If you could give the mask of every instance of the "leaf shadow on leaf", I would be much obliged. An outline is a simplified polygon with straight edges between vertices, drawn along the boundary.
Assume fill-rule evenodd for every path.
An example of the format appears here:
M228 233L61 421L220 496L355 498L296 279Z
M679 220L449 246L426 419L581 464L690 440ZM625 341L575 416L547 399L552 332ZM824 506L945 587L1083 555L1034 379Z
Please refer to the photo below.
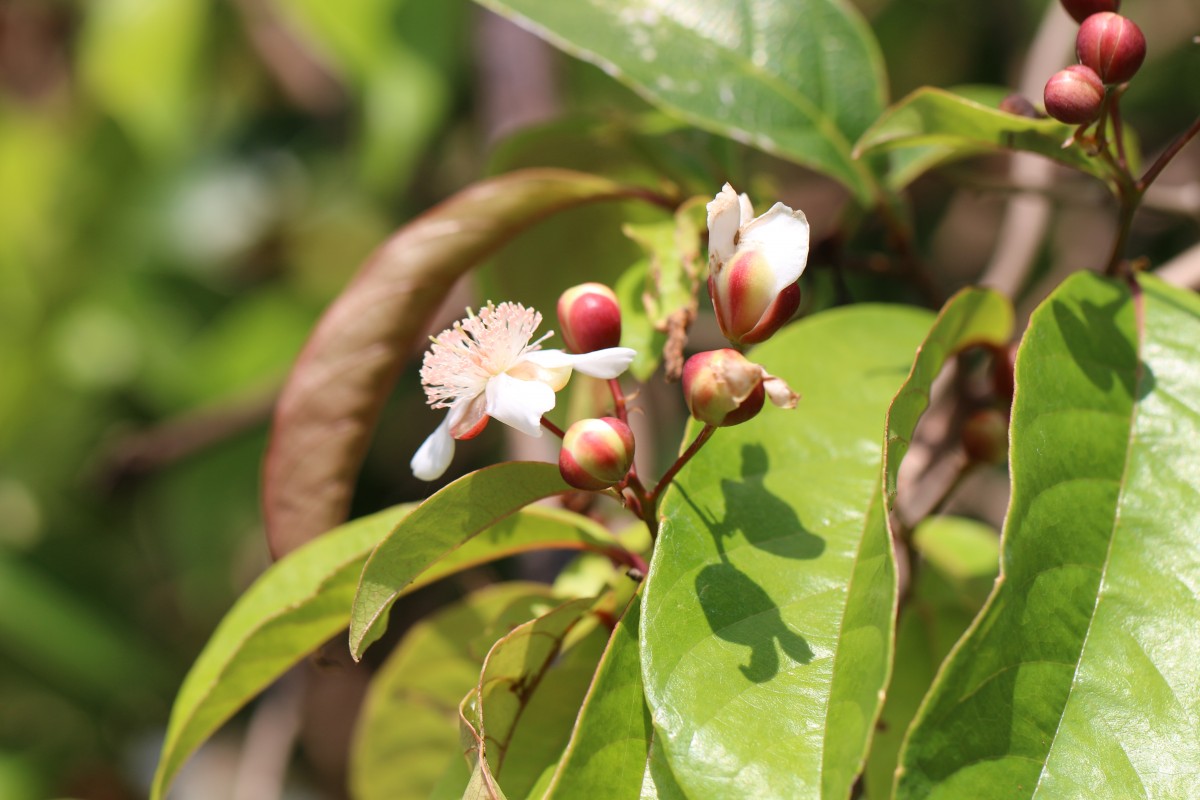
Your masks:
M824 551L825 541L804 527L792 506L766 489L762 480L769 467L768 453L761 444L748 443L742 446L741 480L721 479L721 492L724 499L724 517L720 520L699 505L681 488L680 493L714 535L720 562L707 565L695 577L695 590L710 627L718 638L751 648L749 663L738 667L745 677L756 683L768 682L778 673L780 662L776 641L786 655L802 665L812 661L813 653L804 637L789 627L782 617L779 606L757 582L729 561L724 540L740 532L748 544L781 557L812 560Z
M1078 316L1069 305L1058 299L1052 300L1052 308L1065 344L1086 377L1098 388L1105 390L1112 388L1114 376L1120 380L1127 395L1142 400L1153 390L1155 383L1153 372L1146 362L1137 358L1132 346L1121 331L1116 318L1121 309L1130 301L1125 296L1103 305L1087 301L1082 302L1083 317ZM1094 343L1098 338L1109 343L1108 360L1102 363L1094 359ZM1122 365L1137 363L1137 370L1130 370Z

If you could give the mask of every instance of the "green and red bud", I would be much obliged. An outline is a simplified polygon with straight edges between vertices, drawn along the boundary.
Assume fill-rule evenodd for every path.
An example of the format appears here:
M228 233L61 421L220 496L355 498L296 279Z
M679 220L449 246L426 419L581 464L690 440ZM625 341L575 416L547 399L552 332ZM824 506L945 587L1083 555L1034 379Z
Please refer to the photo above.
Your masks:
M1061 0L1061 5L1075 21L1081 23L1094 14L1104 12L1115 12L1119 10L1120 0Z
M1077 35L1076 50L1080 63L1092 69L1105 85L1119 84L1130 80L1139 69L1146 55L1146 42L1143 34L1137 25L1127 18L1111 12L1100 12L1087 17L1081 25Z
M972 462L987 464L1003 464L1007 458L1009 441L1009 424L1007 416L1001 411L994 409L984 409L975 412L964 421L961 438L965 451Z
M569 350L575 353L586 353L619 346L622 326L619 302L614 292L607 286L595 282L578 285L567 290L560 296L557 306L557 311L561 332Z
M580 420L571 425L565 433L559 457L560 474L569 485L579 489L596 491L608 488L621 482L627 475L633 463L634 451L634 438L629 426L617 418L606 417Z
M722 349L693 355L683 366L682 385L685 400L693 417L706 424L716 427L729 427L746 421L758 414L767 397L776 405L785 408L794 408L799 398L782 379L769 375L761 366L750 361L733 349Z
M1105 95L1105 89L1098 75L1089 67L1082 65L1072 65L1053 75L1047 83L1044 92L1044 100L1047 113L1056 120L1078 126L1098 119Z

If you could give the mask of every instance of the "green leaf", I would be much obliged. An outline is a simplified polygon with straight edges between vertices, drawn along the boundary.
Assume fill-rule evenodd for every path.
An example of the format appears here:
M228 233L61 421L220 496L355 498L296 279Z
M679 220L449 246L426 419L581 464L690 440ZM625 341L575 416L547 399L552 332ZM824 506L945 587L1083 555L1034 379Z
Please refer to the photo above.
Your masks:
M569 633L589 612L596 600L587 598L568 601L538 618L517 627L496 642L488 653L477 685L464 697L459 707L461 746L473 768L473 777L466 796L474 789L480 797L501 796L496 781L504 765L514 733L536 689L558 656Z
M700 278L705 269L700 248L701 232L705 230L705 198L695 197L682 204L673 219L655 223L624 225L624 233L643 248L647 257L623 275L616 288L628 334L623 329L622 344L639 351L630 371L639 381L647 380L665 355L669 380L678 380L682 367L687 331L696 315Z
M602 178L563 170L528 170L472 185L403 227L368 258L353 282L326 311L293 367L276 407L273 430L263 473L263 504L271 553L278 557L342 522L348 507L353 484L384 401L403 362L426 331L439 304L456 280L519 232L553 213L587 203L629 197L638 191Z
M928 406L933 382L950 356L977 345L1004 346L1012 335L1014 312L1011 304L1002 294L988 289L967 288L957 293L947 301L918 351L910 373L888 410L884 485L888 510L894 507L899 469L918 421Z
M851 156L851 145L881 112L886 98L882 57L870 29L851 6L838 0L735 0L721 4L649 4L624 0L575 0L478 0L483 5L518 22L569 53L598 65L657 105L702 128L731 137L833 177L849 187L863 205L873 204L875 193L871 173Z
M1063 144L1074 133L1075 127L1049 119L1034 119L1009 113L941 89L925 87L913 92L887 109L856 143L855 154L862 159L878 153L921 147L920 158L901 165L902 178L893 177L889 183L894 189L916 178L919 173L917 168L926 169L943 162L953 155L964 156L990 151L1013 150L1036 153L1106 181L1111 179L1111 170L1101 158L1088 156L1080 146L1063 148ZM941 151L929 151L934 145Z
M886 680L895 586L890 544L881 533L881 429L889 402L905 375L931 319L923 312L901 307L863 305L824 313L789 327L751 355L804 395L799 407L790 413L771 408L743 425L719 431L683 472L662 503L663 521L645 590L641 633L643 678L656 736L683 791L694 797L844 797L848 792Z
M584 702L569 742L543 800L564 799L592 796L617 799L638 797L643 783L653 731L650 715L644 699L638 640L640 613L640 598L635 598L616 626Z
M404 518L374 550L362 570L350 617L350 649L355 660L360 660L365 649L383 634L387 625L387 611L408 585L439 560L491 525L535 501L571 490L560 476L556 465L530 462L507 462L474 472L451 483L426 500L410 515Z
M168 154L193 135L197 69L210 7L202 0L113 0L88 5L86 23L80 43L79 64L81 78L96 102L126 128L131 137L152 155Z
M550 597L549 586L530 583L506 583L485 587L413 626L373 677L359 717L351 750L350 785L356 800L425 800L453 762L463 763L459 745L457 704L477 684L485 653L502 632L536 617Z
M988 604L951 656L923 704L902 752L897 797L1031 798L1036 797L1145 798L1192 796L1200 753L1200 662L1195 655L1195 633L1200 627L1200 596L1195 589L1200 477L1194 444L1200 437L1200 373L1194 367L1195 343L1200 335L1200 298L1143 275L1138 293L1126 285L1084 273L1069 278L1034 314L1018 355L1010 453L1013 491L1002 544L1002 574Z
M894 773L904 735L941 663L981 609L998 571L999 538L995 530L981 523L959 517L934 517L921 522L912 533L914 548L922 557L909 595L897 623L894 669L863 777L867 800L885 800L890 797Z
M413 506L398 506L339 527L294 552L271 567L245 592L219 625L188 674L175 701L151 795L160 798L184 760L229 717L293 665L349 624L352 601L368 555L412 510ZM620 557L623 552L601 525L569 512L539 507L520 510L439 559L402 590L407 593L468 567L530 549L551 548L588 549Z

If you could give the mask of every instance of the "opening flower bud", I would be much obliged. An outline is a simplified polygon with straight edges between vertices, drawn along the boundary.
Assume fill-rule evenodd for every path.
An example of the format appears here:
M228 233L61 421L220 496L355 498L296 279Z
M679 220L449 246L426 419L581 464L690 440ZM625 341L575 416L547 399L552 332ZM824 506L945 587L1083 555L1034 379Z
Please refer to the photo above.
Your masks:
M596 491L611 487L625 478L633 462L634 450L634 438L629 426L617 418L605 417L580 420L570 426L565 433L559 457L560 474L567 483L575 488Z
M558 302L557 311L561 332L569 350L575 353L586 353L619 346L621 336L621 313L617 297L609 287L598 283L586 283L570 288L562 294Z
M1062 122L1079 125L1092 122L1099 116L1105 93L1104 87L1099 77L1091 68L1081 65L1073 65L1053 75L1047 83L1044 92L1044 100L1047 113L1053 118Z
M1005 413L995 409L984 409L974 413L965 420L961 433L962 442L967 455L973 462L988 464L1001 464L1006 460L1008 452L1009 423Z
M733 342L748 344L766 340L788 321L799 306L800 290L797 282L806 265L809 246L809 225L803 213L777 203L763 215L754 218L748 196L737 194L728 183L707 207L708 216L710 273L708 284L718 322L724 335Z
M1105 84L1119 84L1130 80L1139 69L1145 57L1146 47L1144 35L1134 22L1110 11L1092 14L1084 20L1077 34L1076 50L1080 63L1091 68Z
M1061 0L1061 5L1075 21L1081 23L1091 15L1102 12L1115 12L1119 10L1120 0Z
M746 421L758 414L767 398L780 407L793 408L799 398L782 379L769 375L763 368L730 348L694 354L684 365L682 375L682 386L686 403L693 417L706 424L716 427L729 427Z

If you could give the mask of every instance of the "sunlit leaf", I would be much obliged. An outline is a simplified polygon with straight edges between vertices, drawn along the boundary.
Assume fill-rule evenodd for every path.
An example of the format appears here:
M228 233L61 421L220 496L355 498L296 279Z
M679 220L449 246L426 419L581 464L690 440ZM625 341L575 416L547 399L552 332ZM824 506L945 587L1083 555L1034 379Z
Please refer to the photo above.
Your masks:
M485 655L493 642L512 627L532 619L548 605L549 587L542 584L505 583L483 588L414 625L372 679L357 724L355 738L351 748L350 784L356 800L425 800L453 762L462 763L458 730L458 703L477 683Z
M473 776L471 784L482 797L500 797L496 782L504 766L515 731L536 690L558 656L569 633L587 615L596 600L584 598L567 602L536 619L519 626L496 642L488 653L477 685L465 696L459 705L461 745L472 766Z
M349 624L352 602L367 555L412 511L412 506L398 506L340 526L273 565L247 590L225 617L190 670L175 701L151 796L160 797L185 759L229 717L283 673ZM402 590L407 592L474 565L536 548L584 549L620 553L611 537L600 525L572 513L539 507L524 509L494 525L437 560Z
M844 797L849 790L886 678L895 587L890 545L883 534L880 465L884 416L931 321L926 313L907 308L865 305L821 314L787 328L750 355L804 396L795 411L769 408L749 423L718 431L663 499L663 520L644 596L641 634L643 679L659 745L683 791L694 797Z
M555 212L585 203L624 197L635 191L602 178L559 170L530 170L475 184L411 222L380 247L366 262L356 278L324 314L293 368L278 403L263 478L263 503L271 552L278 557L341 522L349 505L353 484L382 405L414 342L424 333L440 301L456 279L526 227Z
M1094 798L1188 797L1194 794L1200 753L1200 663L1195 654L1195 633L1200 627L1200 593L1196 592L1200 473L1194 444L1200 437L1200 372L1194 367L1195 343L1200 335L1200 298L1141 276L1139 293L1126 285L1081 272L1067 281L1035 311L1018 355L1010 457L1013 491L1002 547L1002 574L988 604L951 656L923 704L902 753L897 797L982 798L1083 797Z
M424 502L381 541L363 567L350 618L350 643L352 655L357 659L386 630L388 609L411 583L442 559L453 559L456 551L485 529L534 501L571 490L559 475L557 465L527 462L507 462L474 472L450 484ZM586 546L630 563L630 556L598 525Z
M851 156L851 145L882 111L886 91L881 55L870 29L850 5L834 0L745 0L669 4L602 0L478 0L487 7L512 18L573 55L595 63L657 105L702 128L734 138L833 177L849 187L864 205L874 202L873 180L866 167Z
M1036 119L1009 113L938 88L924 87L913 92L889 108L858 140L854 150L860 157L907 148L922 148L916 164L903 164L903 179L891 181L893 185L907 183L918 176L917 167L927 169L956 156L964 156L993 151L1012 150L1035 153L1104 180L1110 180L1112 170L1101 157L1087 155L1081 146L1063 147L1076 127L1050 119Z
M564 799L591 796L620 800L639 797L644 780L653 730L649 712L643 694L638 639L640 600L636 598L622 617L612 635L581 710L569 743L543 800Z
M875 731L863 777L865 796L868 800L885 800L890 797L896 764L904 735L940 665L982 607L998 571L999 538L997 532L981 523L959 517L934 517L920 523L912 533L914 549L922 558L897 624L894 667L885 702Z

